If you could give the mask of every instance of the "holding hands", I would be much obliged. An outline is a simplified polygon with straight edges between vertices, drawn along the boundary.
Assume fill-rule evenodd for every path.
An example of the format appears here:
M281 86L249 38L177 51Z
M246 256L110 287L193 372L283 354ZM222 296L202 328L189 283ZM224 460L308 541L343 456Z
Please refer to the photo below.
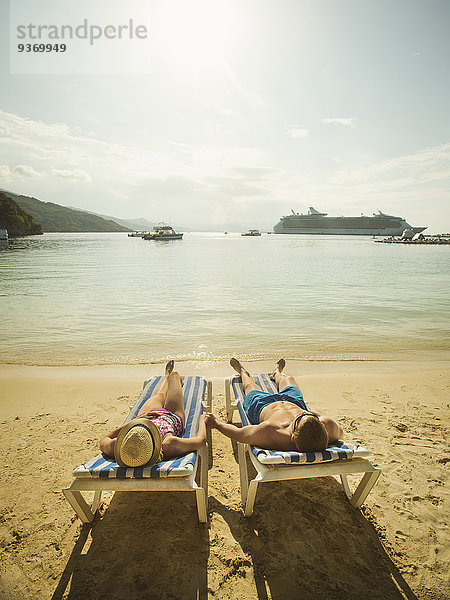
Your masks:
M204 417L203 418L207 428L210 429L217 428L217 420L214 414L210 413L203 413L200 418Z

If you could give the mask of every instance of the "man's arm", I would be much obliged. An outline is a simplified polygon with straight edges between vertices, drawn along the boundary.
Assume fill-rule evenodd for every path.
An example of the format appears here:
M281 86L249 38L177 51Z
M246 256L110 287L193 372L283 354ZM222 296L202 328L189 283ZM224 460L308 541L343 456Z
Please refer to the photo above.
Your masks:
M328 442L332 443L342 439L343 437L343 429L340 424L336 422L333 418L326 416L320 416L319 418L325 427L328 435Z
M215 428L226 436L239 442L259 446L266 447L269 441L268 434L268 430L273 428L266 422L264 422L257 425L249 425L240 428L228 423L219 420L211 413L207 415L208 421L207 420L208 427Z
M327 431L329 444L343 439L343 429L341 425L334 419L324 414L323 412L309 406L309 410L318 416L325 427Z

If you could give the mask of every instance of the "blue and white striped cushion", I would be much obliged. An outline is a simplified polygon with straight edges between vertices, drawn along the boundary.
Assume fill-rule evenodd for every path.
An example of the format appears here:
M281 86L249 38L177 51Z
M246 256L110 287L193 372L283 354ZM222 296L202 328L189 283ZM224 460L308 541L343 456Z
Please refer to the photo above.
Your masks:
M303 453L291 451L277 451L260 448L255 446L251 446L251 450L253 454L261 463L268 464L309 464L350 459L354 457L365 457L370 454L369 450L356 444L338 442L336 445L332 446L321 452L309 452ZM243 408L244 393L240 376L235 376L232 380L232 388L237 404L242 424L245 426L250 424L247 416ZM266 373L253 376L263 391L274 394L278 392L275 383L271 381Z
M144 478L183 477L192 473L197 457L197 452L191 452L183 456L172 460L161 462L151 467L128 468L119 466L114 460L101 454L81 465L73 473L75 477L118 478ZM183 397L186 417L186 424L183 437L188 438L197 434L199 418L202 412L202 402L205 396L207 382L204 378L197 376L184 377ZM145 401L153 395L161 383L162 377L158 376L150 379L145 386L140 396L131 410L125 422L137 417Z

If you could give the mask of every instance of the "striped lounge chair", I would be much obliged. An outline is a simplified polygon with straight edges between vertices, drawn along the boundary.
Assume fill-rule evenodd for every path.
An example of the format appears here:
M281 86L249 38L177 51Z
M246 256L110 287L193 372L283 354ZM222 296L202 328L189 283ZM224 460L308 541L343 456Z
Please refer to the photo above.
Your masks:
M311 452L303 453L291 451L273 451L237 442L242 502L245 516L250 516L253 510L258 484L263 482L288 480L335 475L339 475L345 492L352 505L356 507L360 507L376 482L381 472L379 468L374 467L366 458L371 452L361 446L354 444L340 442L322 452ZM226 380L226 404L228 421L232 423L234 411L238 411L243 426L250 424L242 405L244 396L240 375ZM263 374L254 376L261 389L270 393L277 393L276 385L269 379L268 375ZM347 476L351 473L365 473L353 494L350 490ZM247 450L251 461L257 473L254 479L249 482L246 456Z
M128 468L119 466L113 459L101 454L77 467L73 473L75 478L70 487L63 489L63 493L81 520L86 523L93 520L100 501L102 491L195 491L199 522L207 522L208 444L199 450L175 459L161 462L151 467ZM184 385L183 390L186 419L184 437L196 436L199 418L203 410L211 412L212 398L212 386L210 381L198 376L183 377ZM161 382L162 377L153 377L145 383L142 393L131 410L125 423L136 417L145 401L154 394ZM83 496L82 491L95 491L93 503L90 507ZM200 457L200 471L199 486L195 480Z

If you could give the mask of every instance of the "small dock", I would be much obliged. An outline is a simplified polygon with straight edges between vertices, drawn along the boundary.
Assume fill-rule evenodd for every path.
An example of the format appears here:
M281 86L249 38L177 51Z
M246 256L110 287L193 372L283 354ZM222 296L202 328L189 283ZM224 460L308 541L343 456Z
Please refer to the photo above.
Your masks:
M397 238L393 237L385 238L381 240L374 240L378 243L388 243L414 245L450 245L450 234L446 234L426 235L420 234L412 238Z

